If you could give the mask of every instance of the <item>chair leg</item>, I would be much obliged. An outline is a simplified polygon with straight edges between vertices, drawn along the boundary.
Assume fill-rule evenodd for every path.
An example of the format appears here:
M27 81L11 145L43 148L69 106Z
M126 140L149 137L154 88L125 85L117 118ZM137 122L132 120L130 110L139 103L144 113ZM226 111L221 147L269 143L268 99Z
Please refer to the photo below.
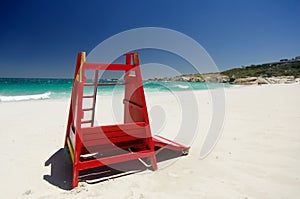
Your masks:
M78 186L78 179L79 171L78 170L74 165L73 169L73 173L72 186L74 188Z
M150 157L150 161L152 166L152 170L155 171L158 169L157 164L156 158L155 154Z

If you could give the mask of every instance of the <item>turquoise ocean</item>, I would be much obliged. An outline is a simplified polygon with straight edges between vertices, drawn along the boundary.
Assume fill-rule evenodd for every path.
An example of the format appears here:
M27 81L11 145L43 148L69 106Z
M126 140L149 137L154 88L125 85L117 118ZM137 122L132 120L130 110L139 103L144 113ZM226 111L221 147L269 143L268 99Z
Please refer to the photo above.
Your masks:
M73 79L51 79L41 78L43 79L35 78L0 78L0 102L18 101L33 100L56 99L65 98L70 98L73 83ZM144 88L146 93L151 92L168 92L177 91L200 90L213 89L217 88L226 87L230 87L230 84L211 83L189 82L148 82L144 81ZM110 95L117 92L123 92L125 86L119 85L115 86L101 86L101 89L98 89L98 94L106 95ZM113 80L105 80L105 82L109 82Z

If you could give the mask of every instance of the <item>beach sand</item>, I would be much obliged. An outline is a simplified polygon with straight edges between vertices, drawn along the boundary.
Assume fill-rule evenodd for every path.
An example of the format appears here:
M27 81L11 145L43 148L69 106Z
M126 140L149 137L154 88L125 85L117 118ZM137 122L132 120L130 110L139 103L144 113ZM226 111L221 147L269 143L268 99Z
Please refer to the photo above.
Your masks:
M178 158L168 166L160 164L160 168L157 172L146 171L109 180L94 184L80 183L78 188L71 190L64 190L70 175L70 167L63 149L64 140L69 104L69 99L45 100L0 103L0 135L1 183L0 190L2 198L148 198L270 198L300 198L300 190L300 83L290 85L276 85L250 86L225 89L226 101L225 106L226 112L221 136L213 151L204 159L200 159L200 152L205 136L209 129L213 112L212 107L212 100L209 91L195 91L199 109L199 124L196 138L193 142L189 155ZM174 96L163 94L147 94L148 107L162 106L166 113L166 120L161 128L154 126L152 130L172 139L173 136L166 131L175 132L180 126L180 112ZM101 106L101 111L107 114L111 112L110 106Z

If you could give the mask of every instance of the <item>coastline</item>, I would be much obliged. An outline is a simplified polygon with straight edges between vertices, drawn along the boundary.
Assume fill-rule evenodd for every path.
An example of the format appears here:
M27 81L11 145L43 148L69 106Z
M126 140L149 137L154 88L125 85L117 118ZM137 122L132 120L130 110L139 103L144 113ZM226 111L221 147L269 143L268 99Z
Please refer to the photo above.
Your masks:
M300 98L300 84L277 84L279 85L244 86L225 88L226 104L226 113L221 137L215 148L209 156L203 160L199 159L200 150L211 121L211 96L208 90L193 91L197 97L199 109L199 125L197 136L192 145L190 155L179 158L174 164L154 172L147 171L93 184L80 183L79 187L71 191L66 191L54 185L43 179L45 175L51 175L51 165L45 166L46 161L63 146L69 103L69 98L13 102L1 102L0 107L1 158L3 162L0 173L4 180L0 189L5 198L18 198L22 197L31 198L75 198L92 197L115 198L162 198L166 197L179 198L185 197L192 198L225 198L293 198L300 195L300 160L299 156L300 148L300 110L298 109ZM145 95L149 107L160 105L170 112L176 107L176 99L173 95L149 93ZM176 109L168 117L164 130L176 131ZM110 113L110 107L103 107L103 111ZM118 186L118 193L114 190Z

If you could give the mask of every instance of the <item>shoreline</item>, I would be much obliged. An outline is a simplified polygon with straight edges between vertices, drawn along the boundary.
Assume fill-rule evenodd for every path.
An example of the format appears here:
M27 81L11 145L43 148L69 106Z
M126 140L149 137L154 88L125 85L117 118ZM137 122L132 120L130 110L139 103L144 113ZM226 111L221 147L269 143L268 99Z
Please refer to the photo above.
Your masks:
M230 89L234 89L248 87L265 86L263 87L276 85L280 86L281 85L287 85L300 84L299 82L294 82L296 83L292 83L286 84L285 83L279 84L263 84L259 85L255 84L249 85L229 84L231 86L227 87L223 87L204 89L188 90L184 90L164 91L156 91L158 92L150 91L144 93L147 95L155 95L159 94L160 95L164 95L165 93L176 92L174 93L180 92L184 93L185 92L197 92L201 91L205 92L210 90L219 89L223 89L225 90ZM70 101L70 97L71 93L70 92L69 96L57 97L51 98L37 99L13 100L1 101L0 99L0 103L22 102L29 101L36 101L59 100L65 100L69 99ZM42 95L46 94L44 93L43 94L23 95L22 94L21 97L28 96ZM1 97L20 97L20 96L0 96ZM99 95L99 94L96 96L104 96L109 97L112 95ZM122 95L119 93L112 93L115 95ZM51 93L49 90L47 93ZM186 83L190 83L188 82L183 82Z

